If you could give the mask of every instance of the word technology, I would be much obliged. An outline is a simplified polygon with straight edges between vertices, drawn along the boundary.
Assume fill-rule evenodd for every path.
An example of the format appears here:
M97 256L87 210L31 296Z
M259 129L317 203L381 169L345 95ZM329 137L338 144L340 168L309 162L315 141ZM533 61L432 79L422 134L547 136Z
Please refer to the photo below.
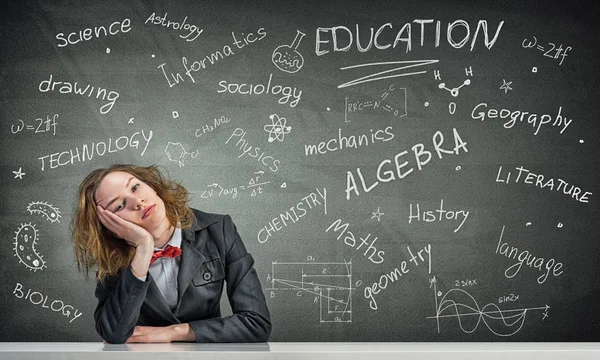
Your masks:
M373 190L380 182L387 183L396 180L396 173L399 179L403 179L414 171L414 167L403 170L409 164L408 160L401 163L400 158L408 154L407 150L398 153L394 156L395 170L384 170L386 166L393 162L389 159L382 160L377 168L376 180L369 186L367 186L360 167L356 169L357 174L361 182L363 191L367 193ZM442 148L444 137L440 130L432 136L433 148L439 159L442 159L442 153L458 155L461 149L466 153L468 151L466 142L462 140L457 130L453 128L454 147L451 151ZM422 170L433 158L431 151L425 149L424 144L419 143L411 147L414 155L414 159L417 165L418 170ZM358 197L359 191L353 172L348 171L347 176L346 199L349 200L352 192Z
M179 36L187 41L195 41L204 30L195 25L186 24L187 16L181 22L177 22L169 20L166 24L167 18L167 13L165 13L163 17L158 16L157 17L155 11L145 22L146 25L149 21L150 22L155 25L160 25L167 28L171 27L175 30L183 30L184 33L187 32L187 36L179 35ZM192 39L189 37L195 35Z
M49 301L48 296L36 291L32 291L32 289L28 289L26 293L23 290L23 285L17 282L15 287L12 293L18 298L28 300L34 305L39 305L43 308L49 309L55 312L61 312L66 318L71 318L70 322L72 322L76 319L82 315L82 312L70 305L66 304L61 300L56 299L56 300Z
M416 19L406 23L397 32L393 43L381 44L379 38L383 32L392 32L394 27L390 22L379 27L374 34L374 28L370 28L370 36L365 34L365 30L361 30L357 23L355 33L345 26L339 26L328 28L316 28L316 45L315 52L317 56L325 55L331 51L338 52L346 52L355 44L359 52L368 52L374 45L377 50L384 50L390 48L395 49L400 42L404 44L406 53L410 52L416 39L412 39L415 35L412 30L413 23L420 27L420 46L424 47L425 41L426 25L434 23L434 19ZM446 25L446 39L449 45L457 49L464 47L471 38L471 26L464 20L456 20ZM489 39L487 20L478 20L471 42L470 51L473 51L478 38L483 36L485 46L490 50L497 40L504 21L499 22L492 40ZM434 46L439 48L442 32L441 21L435 21L435 36ZM323 44L330 44L329 48ZM427 39L431 38L428 33ZM365 38L369 39L367 44Z

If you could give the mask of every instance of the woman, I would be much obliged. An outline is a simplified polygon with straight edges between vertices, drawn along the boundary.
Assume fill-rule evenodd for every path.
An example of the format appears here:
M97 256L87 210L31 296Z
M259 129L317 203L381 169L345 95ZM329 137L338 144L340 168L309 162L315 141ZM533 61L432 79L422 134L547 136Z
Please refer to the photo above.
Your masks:
M253 266L254 260L246 250L234 224L229 216L207 213L188 207L189 195L183 186L164 177L156 166L142 167L127 165L114 165L108 168L95 170L84 179L79 188L78 206L71 224L78 268L85 271L86 279L90 269L97 266L97 285L95 293L98 302L94 315L97 333L108 343L186 341L191 342L266 342L271 332L270 316L257 274ZM221 318L219 302L225 280L227 284L227 292L234 315Z

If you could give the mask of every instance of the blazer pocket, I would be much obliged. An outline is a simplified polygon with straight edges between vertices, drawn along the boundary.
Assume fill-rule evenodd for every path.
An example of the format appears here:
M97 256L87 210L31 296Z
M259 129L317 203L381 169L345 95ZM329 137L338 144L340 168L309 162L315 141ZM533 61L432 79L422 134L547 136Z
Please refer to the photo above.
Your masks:
M225 277L225 273L224 268L222 262L220 258L214 260L210 260L202 264L198 271L193 278L192 283L193 281L194 286L201 286L218 281L222 281Z

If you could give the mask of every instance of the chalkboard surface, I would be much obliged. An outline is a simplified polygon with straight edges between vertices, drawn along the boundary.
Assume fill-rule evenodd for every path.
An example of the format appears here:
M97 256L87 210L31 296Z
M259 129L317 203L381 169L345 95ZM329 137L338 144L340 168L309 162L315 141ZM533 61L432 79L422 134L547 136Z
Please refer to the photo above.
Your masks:
M69 230L77 185L91 170L115 163L155 164L192 191L192 207L210 212L230 214L254 259L272 315L274 341L600 341L600 261L598 183L600 112L598 108L598 9L594 5L515 2L416 1L359 1L245 2L209 1L151 1L3 2L1 29L1 193L0 226L2 237L0 284L2 341L100 341L93 324L95 282L77 271Z

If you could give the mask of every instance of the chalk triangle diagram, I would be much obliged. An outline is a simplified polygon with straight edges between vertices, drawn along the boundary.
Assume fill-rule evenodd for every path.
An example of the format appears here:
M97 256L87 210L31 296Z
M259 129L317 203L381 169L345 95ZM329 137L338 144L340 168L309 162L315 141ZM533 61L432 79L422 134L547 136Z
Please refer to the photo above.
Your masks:
M384 79L422 74L427 72L426 70L411 72L402 72L403 70L416 67L421 67L439 62L439 60L408 60L406 61L400 61L384 62L370 63L341 67L340 70L345 70L363 67L378 67L399 65L391 69L381 71L355 79L340 85L338 85L338 88L343 88L352 86L367 82L382 80Z

